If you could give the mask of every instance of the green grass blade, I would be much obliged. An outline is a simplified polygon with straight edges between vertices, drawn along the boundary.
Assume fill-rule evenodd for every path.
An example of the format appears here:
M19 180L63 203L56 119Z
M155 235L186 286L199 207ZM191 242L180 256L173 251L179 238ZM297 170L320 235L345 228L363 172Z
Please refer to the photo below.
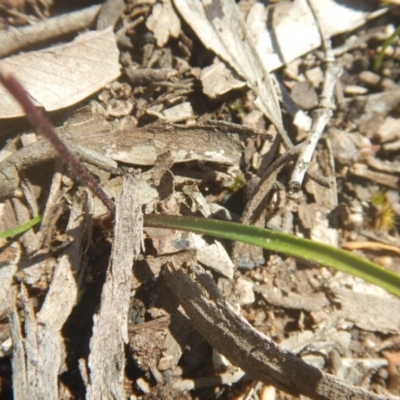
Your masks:
M375 72L379 72L383 61L386 49L393 43L396 38L400 33L400 26L398 26L394 32L390 36L390 37L385 40L380 51L376 57L373 65L373 69Z
M145 215L144 224L148 227L157 227L161 228L183 230L251 244L271 251L278 252L291 256L313 262L351 274L383 288L396 296L400 297L400 276L373 263L343 250L309 240L278 232L230 222L200 218L160 215Z
M0 232L0 238L9 238L25 232L26 231L30 229L41 221L41 216L37 216L26 223L22 225L7 231Z

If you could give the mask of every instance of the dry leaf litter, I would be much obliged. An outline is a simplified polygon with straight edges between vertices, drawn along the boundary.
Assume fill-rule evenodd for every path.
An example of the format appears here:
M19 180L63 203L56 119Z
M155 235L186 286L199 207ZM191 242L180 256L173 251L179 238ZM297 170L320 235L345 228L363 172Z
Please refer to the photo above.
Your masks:
M1 230L10 229L38 215L44 216L40 226L1 244L0 332L1 398L51 398L82 398L195 399L230 398L289 399L298 397L271 377L270 385L232 364L212 347L194 326L195 316L181 306L185 278L172 273L181 265L189 265L187 276L212 279L221 292L208 294L210 303L225 300L257 330L294 355L348 383L384 397L400 395L400 301L384 291L348 275L280 255L247 248L238 252L245 257L240 269L233 244L190 233L144 228L144 245L140 253L140 211L200 216L239 221L250 195L272 162L288 149L287 143L275 139L286 128L291 143L304 141L324 83L324 55L315 23L306 1L282 2L266 7L263 2L239 1L238 9L250 32L252 44L236 48L238 37L224 35L216 37L210 21L226 12L228 1L217 1L215 7L199 9L198 19L193 19L185 8L196 8L190 1L109 1L88 11L76 1L68 10L60 1L0 1L0 23L5 30L39 25L71 13L72 21L88 21L60 35L54 27L54 35L10 50L0 62L0 71L16 73L35 101L47 110L60 135L79 156L113 199L126 201L113 233L102 225L105 208L77 183L48 143L23 123L20 108L0 89L2 127L0 161ZM387 49L380 72L373 71L372 64L383 43L398 25L398 9L381 10L376 3L355 7L341 5L348 11L330 27L326 22L340 2L324 1L318 12L327 37L332 37L332 50L343 71L335 87L333 114L317 146L308 170L335 181L328 189L306 175L299 191L290 197L287 188L296 159L290 159L275 178L264 205L263 223L273 229L348 249L400 274L398 219L400 208L398 188L400 136L399 42L397 38ZM282 117L266 90L275 86L284 105ZM133 167L142 173L133 177L136 195L123 177ZM264 50L279 43L282 54ZM259 84L267 75L269 82L261 89ZM270 79L263 63L276 75ZM86 28L91 32L71 34ZM62 26L73 23L62 18ZM138 253L132 269L134 251Z

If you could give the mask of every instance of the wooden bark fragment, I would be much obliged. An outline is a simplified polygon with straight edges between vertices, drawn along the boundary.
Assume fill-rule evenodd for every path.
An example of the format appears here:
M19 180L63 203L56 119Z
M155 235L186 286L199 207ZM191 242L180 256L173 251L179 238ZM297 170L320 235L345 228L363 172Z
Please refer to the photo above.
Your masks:
M134 165L153 166L160 155L170 151L173 163L177 163L193 161L206 161L230 165L239 163L244 146L241 140L256 135L262 135L266 138L272 138L269 134L262 130L248 128L235 124L218 121L212 121L208 123L186 126L172 124L158 123L150 124L144 127L112 132L100 132L87 135L79 134L61 135L68 146L86 162L99 166L99 161L101 157ZM58 155L49 142L45 138L20 150L0 163L0 200L11 197L19 185L19 172L38 164L55 159ZM116 167L108 161L102 168L109 171Z
M15 304L15 296L10 301L10 324L14 348L12 366L13 370L14 394L14 399L58 399L58 376L62 362L63 344L61 330L77 301L79 281L78 273L85 263L83 259L91 232L90 213L87 212L88 201L86 195L83 201L77 197L73 205L67 231L74 238L74 242L59 259L54 274L48 293L40 311L36 316L25 285L21 285L21 297L24 311L23 336L21 327L22 322Z
M218 351L252 378L295 395L301 394L317 400L378 400L391 399L389 396L377 395L347 384L339 379L322 371L303 361L290 352L283 350L268 337L258 332L245 320L235 312L230 304L224 300L211 276L198 266L191 267L189 272L175 266L170 262L164 272L166 282L185 310L193 325L204 338Z
M94 318L93 334L90 344L91 351L88 362L90 373L86 399L125 399L123 384L125 363L125 345L128 341L128 312L131 287L131 276L133 262L139 253L142 242L142 234L143 218L138 200L137 183L140 177L127 175L124 180L120 202L116 211L115 233L111 258L101 298L100 312Z
M5 239L0 239L0 245L2 249L0 253L0 320L6 317L7 312L9 312L9 298L12 291L13 283L13 278L18 269L18 264L21 259L21 253L22 253L20 244L18 242L10 243L9 241L7 244Z

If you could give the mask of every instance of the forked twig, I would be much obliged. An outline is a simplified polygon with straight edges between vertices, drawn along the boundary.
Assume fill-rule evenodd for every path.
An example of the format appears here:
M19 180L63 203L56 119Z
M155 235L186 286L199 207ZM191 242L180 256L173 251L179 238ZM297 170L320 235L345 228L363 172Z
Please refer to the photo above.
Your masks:
M335 85L342 72L342 68L335 62L335 57L332 50L330 41L320 23L318 14L311 0L308 0L308 4L312 12L320 34L322 47L324 51L324 61L326 65L325 70L325 77L322 90L319 101L318 108L313 112L312 123L308 136L308 144L300 154L294 169L292 173L291 180L289 184L289 192L294 193L300 189L306 172L311 160L318 142L325 128L332 116L334 106L334 102L333 98Z

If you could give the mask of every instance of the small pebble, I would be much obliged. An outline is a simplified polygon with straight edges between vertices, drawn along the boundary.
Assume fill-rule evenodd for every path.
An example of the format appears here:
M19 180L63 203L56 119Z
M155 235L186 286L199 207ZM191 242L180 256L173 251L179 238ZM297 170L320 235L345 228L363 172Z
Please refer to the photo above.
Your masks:
M235 288L238 292L240 296L239 302L241 305L245 305L252 304L255 300L255 296L253 290L253 283L245 279L241 278L239 278L235 285Z
M160 371L164 371L172 368L173 366L173 357L170 355L169 355L161 358L158 365L158 370Z
M359 78L360 82L364 83L371 86L376 86L380 81L380 76L370 71L363 71L359 74Z
M353 96L359 95L363 95L367 93L368 93L368 89L361 86L353 85L348 85L344 87L344 93L348 95L355 95Z
M150 392L150 386L148 382L144 379L142 378L138 378L136 381L136 383L138 387L142 392L146 394Z

